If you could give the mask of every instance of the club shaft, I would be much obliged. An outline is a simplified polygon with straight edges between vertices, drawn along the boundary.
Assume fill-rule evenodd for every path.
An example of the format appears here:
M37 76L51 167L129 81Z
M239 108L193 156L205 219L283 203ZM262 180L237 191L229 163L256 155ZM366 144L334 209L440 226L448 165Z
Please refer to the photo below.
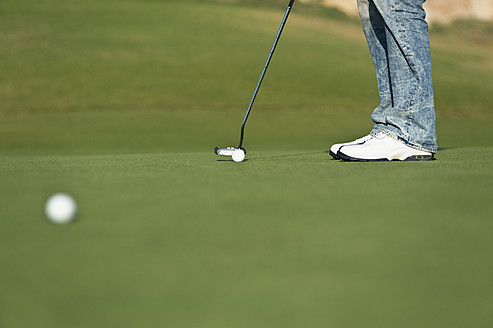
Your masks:
M290 0L290 1L283 18L275 39L267 59L254 92L243 120L241 126L240 139L238 148L241 148L243 143L245 126L256 98L262 82L275 50L288 17L292 7L294 3L294 0Z

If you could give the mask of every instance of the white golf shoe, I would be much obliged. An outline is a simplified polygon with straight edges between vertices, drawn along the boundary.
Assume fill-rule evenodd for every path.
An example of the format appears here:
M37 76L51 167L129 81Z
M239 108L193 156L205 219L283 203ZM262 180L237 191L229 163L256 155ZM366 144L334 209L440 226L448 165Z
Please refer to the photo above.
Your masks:
M368 135L361 138L355 140L351 142L344 143L340 143L332 145L330 149L329 154L335 159L340 159L338 155L337 154L341 147L351 145L361 144L368 140L372 138L372 136L370 135Z
M428 161L434 159L434 153L417 150L391 138L386 134L381 132L367 139L362 143L350 145L346 145L339 148L337 155L340 159L347 161L369 162L398 160L401 161Z

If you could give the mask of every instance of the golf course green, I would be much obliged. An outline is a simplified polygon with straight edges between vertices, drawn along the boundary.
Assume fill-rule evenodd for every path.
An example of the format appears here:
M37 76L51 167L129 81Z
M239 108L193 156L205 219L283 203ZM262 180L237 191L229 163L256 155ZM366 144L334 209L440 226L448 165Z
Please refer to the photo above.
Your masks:
M370 112L379 104L372 62L358 20L326 8L296 2L248 122L245 136L246 160L240 164L214 154L214 147L237 146L240 125L288 1L216 1L98 0L65 1L3 0L0 4L0 328L114 327L237 328L309 327L350 328L484 328L493 326L493 262L493 203L493 23L459 22L449 26L431 26L431 35L439 145L436 162L347 163L330 159L329 145L362 137L371 129ZM47 197L57 192L68 192L78 202L77 220L64 226L51 223L43 213Z

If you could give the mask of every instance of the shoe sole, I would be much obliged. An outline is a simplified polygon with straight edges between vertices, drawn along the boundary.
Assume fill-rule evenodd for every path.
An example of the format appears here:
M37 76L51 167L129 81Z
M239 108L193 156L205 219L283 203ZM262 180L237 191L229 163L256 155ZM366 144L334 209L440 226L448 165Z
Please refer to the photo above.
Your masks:
M331 156L332 156L334 160L339 160L341 159L338 155L333 152L329 150L330 157Z
M357 158L351 157L344 154L339 151L337 154L338 158L344 161L359 162L379 162L400 161L431 161L435 160L434 155L435 154L427 155L416 155L410 156L403 160L396 159L390 160L386 158L373 159L369 159Z

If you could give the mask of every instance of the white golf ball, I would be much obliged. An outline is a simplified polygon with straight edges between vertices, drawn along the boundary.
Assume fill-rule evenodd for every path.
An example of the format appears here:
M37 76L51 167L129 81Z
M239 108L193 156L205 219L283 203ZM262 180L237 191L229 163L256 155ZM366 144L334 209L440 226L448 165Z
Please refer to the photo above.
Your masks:
M241 149L237 149L233 152L232 157L233 161L236 162L242 162L245 158L245 152Z
M56 193L49 198L46 203L45 208L45 213L49 220L54 223L59 224L65 224L70 222L74 220L76 216L77 212L77 205L74 199L70 195L63 193Z

